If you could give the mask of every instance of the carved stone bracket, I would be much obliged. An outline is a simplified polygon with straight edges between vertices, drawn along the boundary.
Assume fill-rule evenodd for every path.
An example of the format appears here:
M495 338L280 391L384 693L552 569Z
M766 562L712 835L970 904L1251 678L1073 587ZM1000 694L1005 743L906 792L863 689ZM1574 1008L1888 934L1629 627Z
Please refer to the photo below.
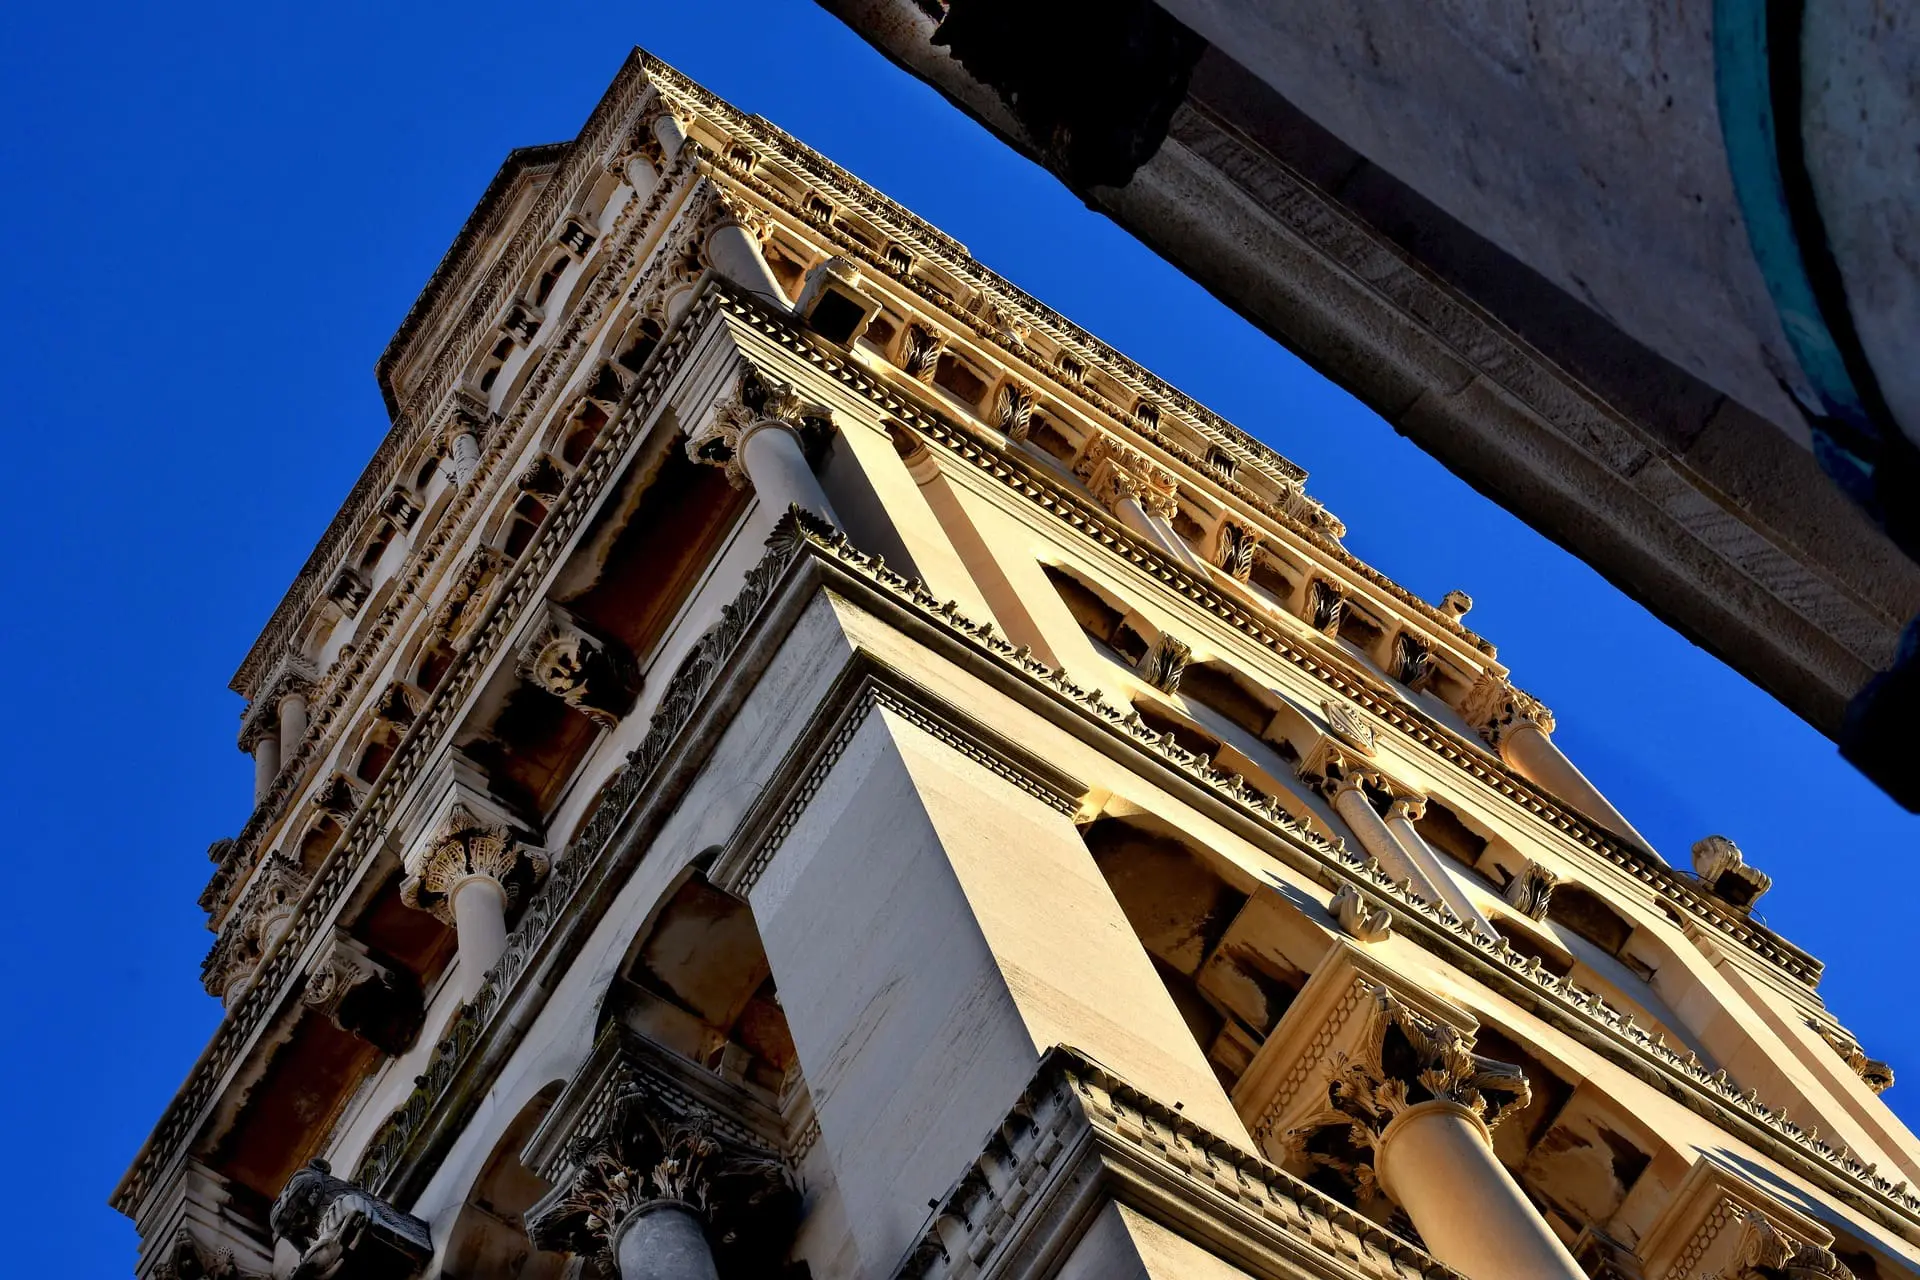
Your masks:
M1218 526L1214 559L1231 577L1244 582L1250 578L1259 543L1258 536L1245 525L1233 519L1223 518Z
M1555 727L1555 719L1551 711L1537 699L1515 687L1503 677L1482 673L1460 707L1461 716L1496 750L1508 734L1523 725L1530 725L1550 736Z
M356 1185L333 1175L327 1161L316 1159L292 1175L273 1206L270 1220L276 1238L293 1244L300 1258L290 1274L290 1280L408 1280L421 1274L433 1253L428 1224L398 1209Z
M516 670L520 677L564 702L602 727L612 728L634 705L638 682L626 651L587 632L568 611L550 602L518 651Z
M1894 1084L1894 1071L1888 1063L1868 1057L1860 1044L1837 1027L1815 1023L1809 1024L1875 1094L1883 1092Z
M1510 905L1530 918L1538 921L1546 917L1552 893L1560 878L1556 874L1537 862L1529 859L1503 890L1503 898Z
M1342 743L1368 756L1374 754L1377 743L1376 731L1370 723L1362 718L1350 704L1323 698L1321 707L1330 731Z
M1166 693L1176 693L1191 658L1190 646L1168 633L1162 631L1139 661L1137 669L1142 678L1150 685Z
M1035 398L1034 388L1012 380L1003 380L995 395L995 423L1010 439L1023 440L1028 435Z
M538 1249L591 1256L611 1270L615 1241L628 1221L648 1206L668 1201L696 1216L723 1275L769 1275L783 1254L797 1217L800 1199L784 1161L775 1153L726 1134L712 1115L634 1082L627 1083L611 1102L608 1121L599 1133L579 1139L568 1152L569 1174L527 1214L529 1236Z
M511 902L520 900L546 873L551 863L546 852L523 845L506 826L481 820L464 803L455 803L427 841L407 861L407 876L401 887L402 900L409 906L429 911L448 925L454 924L451 896L462 881L477 875L492 877L504 887Z
M1727 837L1711 834L1692 846L1692 855L1696 873L1711 893L1736 908L1747 910L1771 887L1771 880L1768 875L1745 863L1741 850Z
M1334 895L1329 908L1343 931L1360 942L1371 943L1383 941L1391 935L1393 919L1391 912L1384 907L1377 907L1353 884L1342 884Z
M1128 499L1138 502L1149 514L1171 520L1177 511L1177 479L1172 472L1140 451L1109 436L1097 434L1074 465L1075 474L1082 478L1097 501L1112 510Z
M1313 628L1323 634L1332 635L1337 633L1345 613L1346 601L1345 595L1338 586L1321 578L1314 578L1309 582L1306 617Z
M929 381L933 376L944 345L940 336L931 326L919 321L913 321L906 325L899 341L898 362L903 372L919 381Z
M265 1280L272 1272L271 1242L266 1238L265 1207L243 1188L191 1159L178 1168L168 1185L159 1192L140 1223L143 1247L134 1271L138 1280Z
M1695 1163L1663 1211L1641 1238L1639 1250L1647 1280L1852 1280L1852 1272L1829 1251L1833 1236L1823 1225L1787 1205L1708 1157Z
M388 1054L397 1054L410 1045L417 1033L421 1014L421 995L412 975L394 969L374 958L365 945L338 927L334 930L330 944L307 971L301 1002L347 1032L358 1035Z

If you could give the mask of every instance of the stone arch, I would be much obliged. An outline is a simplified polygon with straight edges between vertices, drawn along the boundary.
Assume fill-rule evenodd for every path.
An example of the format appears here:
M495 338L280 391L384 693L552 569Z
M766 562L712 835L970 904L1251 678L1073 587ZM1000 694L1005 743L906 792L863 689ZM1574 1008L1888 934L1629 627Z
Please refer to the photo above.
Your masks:
M452 1223L439 1274L444 1280L556 1280L567 1272L568 1259L563 1255L536 1250L528 1238L524 1214L552 1188L522 1161L522 1154L564 1088L564 1081L555 1080L542 1087L511 1120L487 1157Z

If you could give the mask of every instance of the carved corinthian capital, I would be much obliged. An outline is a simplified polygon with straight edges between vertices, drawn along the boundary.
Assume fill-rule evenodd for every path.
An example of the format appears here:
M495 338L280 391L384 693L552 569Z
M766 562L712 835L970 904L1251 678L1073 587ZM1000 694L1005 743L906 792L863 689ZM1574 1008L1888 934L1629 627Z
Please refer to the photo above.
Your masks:
M1505 678L1483 672L1459 708L1462 717L1496 750L1510 733L1521 727L1529 725L1550 736L1555 727L1554 715L1539 700L1516 688Z
M570 1153L571 1173L527 1214L528 1234L538 1249L592 1256L610 1270L613 1264L613 1243L624 1223L644 1206L662 1201L676 1203L698 1216L723 1274L767 1274L782 1254L797 1214L798 1196L785 1164L775 1153L723 1135L711 1116L697 1108L674 1103L634 1082L613 1100L603 1131L578 1141Z
M410 1280L422 1272L434 1252L427 1223L399 1210L359 1186L333 1175L326 1160L316 1159L292 1175L273 1206L270 1221L276 1238L291 1243L300 1256L289 1280Z
M461 882L473 876L487 876L501 883L511 901L519 901L549 870L550 861L545 852L522 845L506 826L483 821L463 804L455 803L427 841L407 860L408 874L401 887L402 900L409 906L429 911L448 925L454 924L451 896Z
M307 970L301 1003L349 1033L358 1035L388 1054L397 1054L410 1044L418 1027L421 1003L419 989L410 974L392 968L373 957L366 946L341 929L335 927L328 945Z
M1112 510L1128 499L1138 502L1149 513L1170 520L1177 511L1177 480L1173 473L1140 451L1109 436L1097 435L1084 451L1074 467L1075 474L1082 478L1097 501Z
M602 727L612 728L632 706L637 689L625 651L586 632L569 612L549 602L544 609L544 615L519 648L517 663L518 676L557 698Z
M746 439L756 430L777 425L798 432L810 421L831 417L829 409L808 404L790 387L761 375L749 367L741 372L730 394L712 404L699 427L690 432L686 444L687 456L694 462L721 467L734 488L745 489L750 484L740 459Z

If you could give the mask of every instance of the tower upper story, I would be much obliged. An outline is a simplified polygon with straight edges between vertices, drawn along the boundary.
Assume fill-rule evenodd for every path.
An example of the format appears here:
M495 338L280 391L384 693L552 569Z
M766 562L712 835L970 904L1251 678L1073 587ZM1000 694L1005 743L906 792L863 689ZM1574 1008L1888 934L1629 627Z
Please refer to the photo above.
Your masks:
M980 266L958 244L783 133L636 52L573 142L512 153L378 363L391 430L235 676L257 802L241 832L214 845L205 982L227 1017L114 1197L156 1249L204 1171L232 1204L269 1201L319 1153L389 1198L432 1197L444 1155L592 929L617 930L618 887L683 792L694 794L789 653L827 651L815 610L835 610L849 665L762 724L767 760L742 763L738 813L717 804L690 868L729 900L750 901L773 856L779 820L750 803L799 777L786 739L857 672L904 706L955 705L949 737L983 757L1020 755L1020 717L1037 716L1119 772L1105 784L1042 752L1018 766L1070 816L1219 1092L1214 1129L1301 1176L1334 1177L1311 1150L1287 1146L1290 1025L1353 973L1461 1004L1481 1041L1524 1061L1540 1103L1498 1151L1573 1243L1662 1238L1706 1133L1841 1207L1825 1229L1876 1256L1901 1257L1920 1236L1920 1147L1874 1094L1891 1080L1822 1005L1818 963L1752 916L1768 881L1719 836L1695 846L1691 871L1670 866L1554 745L1552 713L1514 685L1458 592L1428 603L1344 550L1344 525L1306 492L1303 470ZM723 1017L655 995L635 1022L806 1129L793 1011L754 987ZM509 930L475 973L460 888L479 874L499 885ZM1689 1118L1676 1140L1640 1115L1641 1092ZM1180 819L1118 778L1178 798Z

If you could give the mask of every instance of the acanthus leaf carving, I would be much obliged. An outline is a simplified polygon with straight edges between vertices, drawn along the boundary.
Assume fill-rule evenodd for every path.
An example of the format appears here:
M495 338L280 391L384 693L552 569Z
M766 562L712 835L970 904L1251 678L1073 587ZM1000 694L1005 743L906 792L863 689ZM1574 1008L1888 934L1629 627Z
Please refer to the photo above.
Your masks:
M408 859L408 874L401 886L401 899L406 905L430 912L451 926L453 922L452 895L463 881L482 875L500 883L510 902L520 900L549 871L550 859L544 851L522 844L506 826L481 820L464 804L456 801L418 853Z
M1556 874L1536 861L1528 860L1503 890L1503 900L1523 914L1536 921L1545 919L1553 891L1560 879Z

